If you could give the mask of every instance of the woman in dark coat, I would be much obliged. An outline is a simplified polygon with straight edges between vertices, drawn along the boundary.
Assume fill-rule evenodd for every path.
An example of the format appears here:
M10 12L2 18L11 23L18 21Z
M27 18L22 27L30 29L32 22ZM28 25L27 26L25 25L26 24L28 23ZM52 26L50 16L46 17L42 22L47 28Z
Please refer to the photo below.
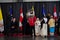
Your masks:
M58 25L58 17L55 21L55 35L58 35L58 31L59 33L58 28L59 30Z
M10 27L11 31L10 31L13 36L14 33L18 33L18 22L17 24L16 18L12 18L11 25L11 29Z
M60 18L59 16L58 23L58 35L60 35Z

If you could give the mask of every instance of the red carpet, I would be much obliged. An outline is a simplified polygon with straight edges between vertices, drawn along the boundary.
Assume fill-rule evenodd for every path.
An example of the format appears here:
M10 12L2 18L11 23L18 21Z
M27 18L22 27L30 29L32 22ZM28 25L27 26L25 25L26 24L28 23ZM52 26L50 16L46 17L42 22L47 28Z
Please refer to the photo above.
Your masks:
M22 33L17 33L19 34L13 34L13 37L22 37L23 36Z
M31 36L29 35L24 35L21 33L17 33L19 34L13 34L13 37L22 37L25 36L23 37L27 36ZM59 35L56 34L53 36L57 37ZM48 37L50 36L49 34ZM1 36L3 36L2 34Z
M0 33L0 37L5 37L3 36L5 35Z
M17 33L19 34L14 34L11 36L16 37L20 37L27 36L31 36L29 35L24 35L21 33ZM5 35L0 33L0 37L5 37L3 36ZM57 37L59 35L56 34L53 36ZM50 36L49 34L48 36Z

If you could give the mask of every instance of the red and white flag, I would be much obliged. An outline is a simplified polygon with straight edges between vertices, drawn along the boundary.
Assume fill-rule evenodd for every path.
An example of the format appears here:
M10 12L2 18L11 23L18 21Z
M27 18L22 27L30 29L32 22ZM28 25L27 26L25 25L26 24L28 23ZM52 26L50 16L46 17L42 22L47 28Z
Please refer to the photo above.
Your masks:
M54 6L54 18L56 21L57 17L56 6Z
M19 23L20 30L22 30L22 26L23 16L23 11L21 6L20 11Z

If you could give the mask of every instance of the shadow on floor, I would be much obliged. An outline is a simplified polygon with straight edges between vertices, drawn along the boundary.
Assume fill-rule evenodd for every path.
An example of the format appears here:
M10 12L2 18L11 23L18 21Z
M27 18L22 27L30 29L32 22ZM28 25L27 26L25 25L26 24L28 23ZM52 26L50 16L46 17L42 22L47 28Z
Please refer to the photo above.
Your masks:
M11 37L6 36L4 37L0 37L0 40L60 40L60 37L48 37L44 38L39 36L40 37L15 37L9 36Z

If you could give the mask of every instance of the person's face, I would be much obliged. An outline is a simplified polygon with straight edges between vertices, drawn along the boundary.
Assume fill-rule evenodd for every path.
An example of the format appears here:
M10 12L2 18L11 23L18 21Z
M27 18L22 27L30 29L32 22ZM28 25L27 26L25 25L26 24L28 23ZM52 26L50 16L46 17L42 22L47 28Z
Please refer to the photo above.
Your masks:
M36 19L39 20L39 18Z
M50 13L48 13L48 16L50 16Z
M53 18L53 16L50 17Z
M31 11L30 11L31 13L33 12Z
M46 18L46 16L43 17Z
M17 21L16 20L16 18L13 18L13 22Z
M55 20L58 21L58 19Z

